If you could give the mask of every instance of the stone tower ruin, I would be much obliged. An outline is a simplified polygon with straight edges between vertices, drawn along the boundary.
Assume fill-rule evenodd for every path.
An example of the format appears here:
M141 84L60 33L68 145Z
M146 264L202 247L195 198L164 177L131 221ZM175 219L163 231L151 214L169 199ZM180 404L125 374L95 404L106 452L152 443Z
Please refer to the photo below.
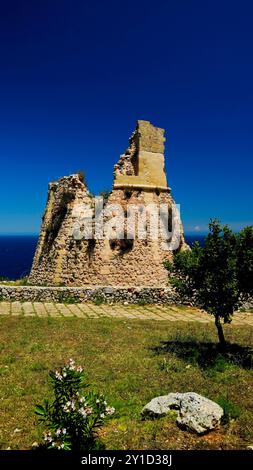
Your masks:
M38 243L29 279L31 283L39 285L94 286L160 287L168 285L168 273L164 266L164 259L172 260L174 250L186 249L182 225L176 214L174 201L167 183L164 162L164 130L156 127L147 121L139 120L134 132L129 140L129 146L114 168L114 181L112 190L106 200L98 199L91 195L79 174L69 175L49 184L47 202ZM161 207L168 207L168 219L159 218L159 225L169 233L165 236L151 230L151 220L156 207L161 211ZM120 232L110 223L105 237L102 229L97 230L97 217L103 217L105 223L111 222L109 217L115 217L119 205L121 209ZM142 220L141 227L146 229L139 237L134 233L136 217ZM176 220L178 244L171 244L172 235L170 234L174 219ZM135 210L131 225L128 221L132 206Z

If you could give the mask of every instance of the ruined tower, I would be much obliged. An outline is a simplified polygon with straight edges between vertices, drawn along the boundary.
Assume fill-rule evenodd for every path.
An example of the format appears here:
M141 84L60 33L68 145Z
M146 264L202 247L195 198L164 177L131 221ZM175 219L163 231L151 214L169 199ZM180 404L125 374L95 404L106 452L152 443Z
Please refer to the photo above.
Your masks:
M120 237L119 231L109 224L110 229L106 231L107 236L97 236L96 227L97 203L78 174L62 178L55 182L49 184L48 197L39 239L30 276L30 282L37 284L77 286L126 286L131 287L144 286L151 287L166 286L168 282L168 274L163 264L165 259L172 259L174 250L186 249L181 221L172 215L177 213L167 182L164 164L164 130L153 126L150 122L140 120L129 140L129 146L114 168L114 181L112 191L100 210L105 222L117 212L117 207L121 207ZM174 218L177 223L177 243L171 244L171 235L165 236L153 230L152 220L157 220L156 207L160 208L168 207L168 219L159 219L159 226L164 224L165 231L172 228ZM143 217L141 226L145 228L145 235L133 233L135 226L129 224L129 215L133 206L138 216ZM135 214L131 223L135 225Z

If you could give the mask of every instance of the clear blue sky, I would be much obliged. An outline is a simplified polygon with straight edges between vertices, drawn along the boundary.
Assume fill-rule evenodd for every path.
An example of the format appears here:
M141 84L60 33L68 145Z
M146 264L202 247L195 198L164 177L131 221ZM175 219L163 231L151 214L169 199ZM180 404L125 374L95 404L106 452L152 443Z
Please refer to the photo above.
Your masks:
M166 161L168 180L176 200L180 204L186 231L204 230L210 217L217 217L235 229L252 223L253 123L253 1L195 0L120 1L88 0L9 0L1 3L0 10L0 148L1 170L0 199L0 233L38 232L45 203L48 182L81 169L85 170L90 189L95 192L111 187L113 166L127 146L128 140L137 119L144 119L166 129Z

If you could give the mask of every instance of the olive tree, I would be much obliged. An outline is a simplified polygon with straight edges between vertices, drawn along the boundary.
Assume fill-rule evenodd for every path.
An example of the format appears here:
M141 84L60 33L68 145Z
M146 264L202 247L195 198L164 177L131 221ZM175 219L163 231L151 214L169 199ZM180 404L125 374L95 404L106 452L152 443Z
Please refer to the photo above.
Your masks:
M221 226L217 220L211 220L209 227L209 232L205 239L203 248L197 243L194 244L191 250L177 253L174 257L173 265L167 264L168 269L171 271L171 281L178 290L184 296L194 298L194 302L209 313L214 316L219 339L220 345L224 347L226 343L223 330L222 323L231 323L233 312L238 308L243 299L252 294L253 290L253 227L247 227L238 234L233 233L228 226Z

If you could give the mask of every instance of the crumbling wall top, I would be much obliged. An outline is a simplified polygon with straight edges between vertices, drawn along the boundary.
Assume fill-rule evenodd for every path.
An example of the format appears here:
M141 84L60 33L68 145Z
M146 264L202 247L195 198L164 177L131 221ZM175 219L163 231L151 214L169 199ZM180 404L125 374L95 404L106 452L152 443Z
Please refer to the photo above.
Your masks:
M169 191L164 166L164 144L165 140L164 133L164 129L153 126L149 121L138 120L136 128L129 140L129 147L121 157L114 169L114 189L134 187L133 188Z
M139 120L138 119L136 129L132 137L137 143L138 149L140 151L145 151L157 153L164 153L164 145L165 139L164 134L166 130L153 126L149 121Z

